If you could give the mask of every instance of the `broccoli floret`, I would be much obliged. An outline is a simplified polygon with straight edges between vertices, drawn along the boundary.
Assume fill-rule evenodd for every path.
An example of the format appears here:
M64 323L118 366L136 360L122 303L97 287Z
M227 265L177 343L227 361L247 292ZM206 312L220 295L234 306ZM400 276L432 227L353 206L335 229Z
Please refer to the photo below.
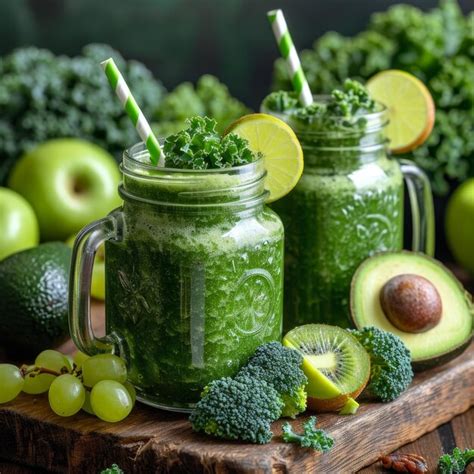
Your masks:
M365 327L360 330L349 330L358 340L368 352L371 360L371 372L368 386L366 387L366 391L372 396L379 399L383 402L389 402L395 399L408 388L413 378L413 372L411 364L411 357L410 352L399 337L391 333L375 327Z
M445 454L440 457L438 463L438 474L459 474L464 472L469 463L474 462L474 449L468 449L462 450L456 446L451 454Z
M206 387L190 418L194 430L225 439L246 441L262 444L267 443L272 439L271 423L280 417L283 406L281 398L273 387L263 380L240 374L234 379L228 377L219 379L212 382Z
M299 413L305 411L307 398L305 387L308 381L301 367L303 360L303 356L293 349L285 347L280 342L270 342L260 346L239 373L245 375L263 380L273 386L283 400L284 406L282 413L283 417L294 417Z
M304 433L300 434L294 432L289 422L285 423L282 427L283 432L282 437L285 442L296 443L303 447L311 448L319 451L326 452L330 450L333 446L334 442L333 438L324 431L320 429L316 429L316 424L317 420L315 416L311 416L303 425Z

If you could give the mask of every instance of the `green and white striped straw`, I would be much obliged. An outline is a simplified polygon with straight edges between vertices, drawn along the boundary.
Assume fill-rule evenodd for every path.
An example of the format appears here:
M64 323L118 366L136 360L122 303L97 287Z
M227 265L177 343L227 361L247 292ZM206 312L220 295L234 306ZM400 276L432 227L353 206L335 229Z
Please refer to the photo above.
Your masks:
M101 63L108 81L118 97L136 129L140 137L145 144L149 152L152 164L160 166L164 166L164 154L156 137L152 131L150 126L133 96L123 77L112 58L109 58Z
M298 93L300 103L304 106L310 105L313 101L313 97L301 65L298 55L287 26L282 10L278 9L267 12L267 16L271 25L282 56L286 60L290 74L294 90Z

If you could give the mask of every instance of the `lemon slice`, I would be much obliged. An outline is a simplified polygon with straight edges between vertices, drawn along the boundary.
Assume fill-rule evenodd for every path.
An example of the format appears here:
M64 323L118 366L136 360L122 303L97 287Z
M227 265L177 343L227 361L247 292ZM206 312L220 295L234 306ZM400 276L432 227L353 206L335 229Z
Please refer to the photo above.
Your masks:
M433 128L435 116L435 106L430 93L424 84L414 76L401 70L386 70L375 75L367 82L367 87L373 99L383 104L388 108L390 121L387 127L387 135L390 140L390 148L393 153L405 153L418 147L428 138Z
M288 194L296 185L303 171L303 154L301 146L291 127L281 120L273 116L266 114L257 113L244 116L233 123L227 128L226 133L234 133L247 140L252 151L260 154L264 157L267 173L265 187L270 192L267 202L273 202Z

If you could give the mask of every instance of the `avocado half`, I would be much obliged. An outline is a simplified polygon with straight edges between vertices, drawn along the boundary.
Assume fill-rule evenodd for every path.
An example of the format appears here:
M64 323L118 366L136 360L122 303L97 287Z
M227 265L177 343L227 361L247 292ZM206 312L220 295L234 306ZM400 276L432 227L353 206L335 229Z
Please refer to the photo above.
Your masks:
M471 296L449 270L439 262L423 254L408 251L380 253L366 259L359 267L353 277L351 288L351 317L354 324L358 329L367 326L375 326L393 333L399 336L411 352L413 368L418 371L446 363L464 351L469 345L473 337L474 321L474 311ZM441 319L436 326L424 332L414 333L401 331L391 323L384 313L380 301L380 292L385 283L394 277L403 274L412 274L424 277L434 285L441 297L442 307Z

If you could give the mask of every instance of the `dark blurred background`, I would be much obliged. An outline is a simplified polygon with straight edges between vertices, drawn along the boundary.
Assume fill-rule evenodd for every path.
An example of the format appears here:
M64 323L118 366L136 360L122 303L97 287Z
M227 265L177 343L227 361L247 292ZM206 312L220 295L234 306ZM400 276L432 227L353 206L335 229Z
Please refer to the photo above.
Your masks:
M317 37L329 30L334 30L346 35L352 35L365 28L372 12L385 10L397 1L382 0L330 0L326 1L292 0L280 1L256 0L0 0L0 55L4 54L19 46L32 45L47 48L58 54L77 55L84 45L93 42L106 42L126 56L144 62L169 90L184 80L194 81L204 73L213 73L229 86L231 93L255 109L269 88L273 61L279 54L265 14L268 9L283 8L297 49L309 48ZM437 0L404 1L426 10L437 6ZM465 13L474 10L474 0L458 0Z

